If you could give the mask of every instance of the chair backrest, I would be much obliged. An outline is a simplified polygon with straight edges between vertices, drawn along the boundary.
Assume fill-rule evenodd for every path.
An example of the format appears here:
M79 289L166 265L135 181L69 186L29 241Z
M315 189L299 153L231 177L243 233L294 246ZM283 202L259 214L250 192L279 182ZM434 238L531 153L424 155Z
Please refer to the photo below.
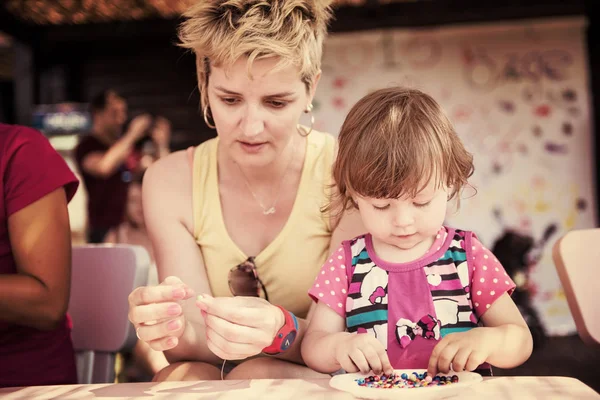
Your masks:
M557 272L560 279L579 335L585 343L591 346L600 346L600 309L596 304L600 290L600 282L597 278L598 264L600 257L600 229L573 230L562 236L553 247L553 257Z
M72 254L72 277L70 301L68 311L73 322L72 337L76 352L79 383L109 383L114 381L114 364L116 352L132 349L137 340L135 331L128 319L128 296L136 287L146 285L149 267L151 262L148 252L141 246L119 244L117 245L92 245L74 246Z

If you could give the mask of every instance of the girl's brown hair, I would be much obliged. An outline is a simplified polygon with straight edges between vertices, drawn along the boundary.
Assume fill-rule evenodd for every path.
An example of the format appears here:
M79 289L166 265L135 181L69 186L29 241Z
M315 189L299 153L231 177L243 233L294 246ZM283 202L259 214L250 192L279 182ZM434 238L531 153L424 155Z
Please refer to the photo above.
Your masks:
M339 135L339 150L333 169L333 176L337 189L336 194L326 210L340 212L355 206L352 195L376 198L401 198L406 196L415 197L432 179L450 188L450 198L454 197L467 182L474 170L472 155L465 149L448 118L438 103L430 96L418 90L399 87L392 87L375 91L362 98L351 109L344 122Z

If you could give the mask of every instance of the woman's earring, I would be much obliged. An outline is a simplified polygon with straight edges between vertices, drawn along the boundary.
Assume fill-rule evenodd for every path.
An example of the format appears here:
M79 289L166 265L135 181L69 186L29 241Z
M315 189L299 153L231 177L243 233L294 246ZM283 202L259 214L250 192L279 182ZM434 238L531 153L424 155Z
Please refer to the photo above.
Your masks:
M208 117L208 111L209 107L208 104L204 107L203 112L203 114L204 120L207 126L212 129L216 129L216 127L215 125L210 123Z
M314 104L310 103L305 110L304 113L309 114L310 114L310 117L311 123L308 131L305 131L299 124L297 127L299 134L304 137L308 136L311 132L312 132L315 120L313 113L312 114L313 105Z

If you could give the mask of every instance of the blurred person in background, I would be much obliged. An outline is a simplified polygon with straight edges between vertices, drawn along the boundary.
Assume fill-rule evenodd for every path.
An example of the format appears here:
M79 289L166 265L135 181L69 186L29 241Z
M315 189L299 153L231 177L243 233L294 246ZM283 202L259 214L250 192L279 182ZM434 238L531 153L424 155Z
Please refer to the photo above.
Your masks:
M134 144L134 148L127 160L127 167L131 170L133 174L137 176L144 173L147 168L154 162L170 153L171 127L170 121L162 116L159 115L151 117L151 122L147 129L146 134ZM128 130L128 125L126 125L124 130Z
M127 105L125 99L114 90L110 89L102 92L94 97L91 102L91 109L93 124L91 134L84 137L77 146L75 150L75 158L88 194L88 243L102 243L108 231L118 226L123 220L127 196L127 189L133 177L133 173L126 163L132 152L135 144L146 135L151 122L150 116L145 114L138 116L131 121L127 129L123 134L123 128L127 118Z
M71 235L67 205L77 191L78 180L62 158L43 135L37 131L26 127L0 124L0 232L0 387L66 384L77 384L74 349L71 338L71 321L67 314L70 291L71 273Z

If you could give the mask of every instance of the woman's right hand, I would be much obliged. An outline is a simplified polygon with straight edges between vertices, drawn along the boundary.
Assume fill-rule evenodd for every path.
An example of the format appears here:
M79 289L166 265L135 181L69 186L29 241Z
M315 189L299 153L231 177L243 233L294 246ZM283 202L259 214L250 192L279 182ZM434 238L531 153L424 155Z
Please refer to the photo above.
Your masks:
M129 296L129 320L134 325L138 338L147 343L153 349L157 351L165 351L176 347L179 339L185 330L186 323L181 301L194 297L194 291L186 285L177 277L167 277L159 286L145 286L136 288Z
M384 347L374 336L367 334L363 334L349 333L344 339L339 341L335 349L335 356L337 361L346 372L357 372L368 373L371 371L378 375L382 373L389 374L393 373L393 367L392 367Z

